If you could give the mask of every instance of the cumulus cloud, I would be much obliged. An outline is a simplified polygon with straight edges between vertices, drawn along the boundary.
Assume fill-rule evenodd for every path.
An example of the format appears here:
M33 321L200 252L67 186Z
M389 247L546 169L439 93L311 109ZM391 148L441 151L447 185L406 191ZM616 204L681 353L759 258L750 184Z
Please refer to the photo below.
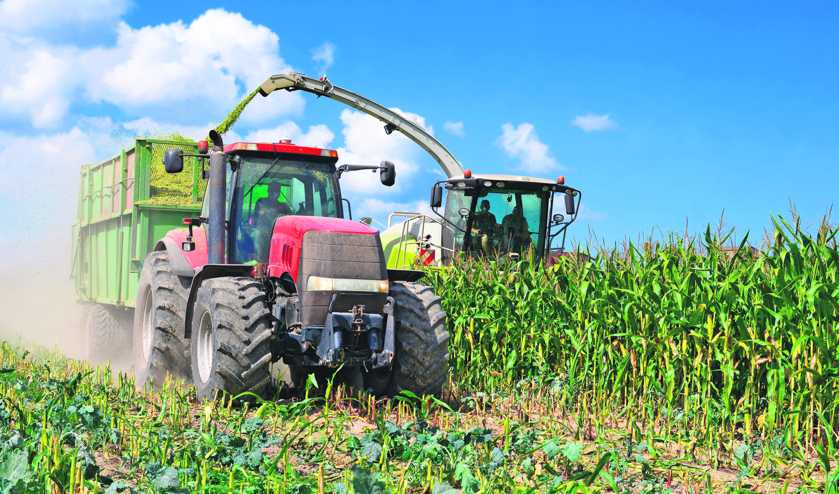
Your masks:
M463 137L465 134L464 130L464 125L462 121L454 122L446 121L443 126L446 131L450 133L459 137Z
M312 60L317 62L316 71L319 73L328 69L333 65L336 46L327 41L313 50L313 55Z
M109 103L135 114L182 115L184 119L202 115L206 118L224 118L223 111L232 108L247 94L262 83L268 75L293 70L279 55L279 36L266 27L255 24L236 13L213 8L187 25L181 21L135 29L124 23L118 24L116 41L113 46L84 49L51 45L41 40L0 35L0 49L7 58L0 70L0 100L12 115L25 116L37 129L58 125L78 96L93 103ZM253 102L242 114L240 122L256 124L280 117L301 115L305 103L302 95L294 92Z
M419 169L418 160L425 151L398 131L388 135L384 131L382 122L364 113L345 109L340 116L342 122L345 146L338 149L340 163L376 165L385 160L393 162L396 169L396 184L391 187L385 187L378 182L378 175L372 176L367 172L353 172L345 174L342 179L342 189L361 194L391 194L400 192L410 187L412 178ZM429 134L433 135L433 128L427 125L424 118L419 115L402 111L397 108L390 109L413 121L425 129Z
M579 128L586 132L601 131L609 130L618 128L618 125L615 121L611 120L609 114L599 115L593 114L589 112L586 116L577 116L572 120L571 125Z
M518 161L520 169L526 173L539 174L564 168L550 155L548 146L539 140L532 124L526 122L515 127L510 123L502 124L502 135L495 141L495 145L501 149L510 157Z
M261 129L248 133L244 140L247 142L278 142L279 139L288 138L294 143L299 145L323 148L327 147L334 138L333 132L325 125L316 125L310 126L307 132L303 132L301 128L294 122L286 122L272 129Z
M127 11L132 2L128 0L75 0L71 2L59 0L2 0L0 4L0 29L7 32L12 32L21 34L38 32L38 34L61 26L76 27L97 23L105 23L117 19Z

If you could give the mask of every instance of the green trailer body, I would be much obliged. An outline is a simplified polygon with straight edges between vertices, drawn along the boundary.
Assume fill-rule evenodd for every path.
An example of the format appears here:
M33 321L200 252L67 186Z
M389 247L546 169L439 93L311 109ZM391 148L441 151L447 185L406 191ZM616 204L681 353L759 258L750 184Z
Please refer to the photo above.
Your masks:
M86 165L81 168L77 217L72 224L72 277L75 281L77 300L82 303L107 305L128 309L134 308L142 264L157 242L169 231L183 226L183 218L197 216L200 211L206 184L201 178L201 162L191 157L184 160L184 172L180 174L166 174L161 160L166 148L179 147L187 154L195 154L198 143L191 140L136 139L133 146L98 164Z

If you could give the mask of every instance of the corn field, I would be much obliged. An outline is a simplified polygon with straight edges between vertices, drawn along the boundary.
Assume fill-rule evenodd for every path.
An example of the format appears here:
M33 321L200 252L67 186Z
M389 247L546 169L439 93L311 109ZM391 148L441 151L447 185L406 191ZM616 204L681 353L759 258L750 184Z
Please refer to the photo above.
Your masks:
M783 434L788 444L801 443L806 449L824 443L836 430L837 355L839 310L839 259L835 239L838 229L821 228L814 237L802 231L800 224L776 220L776 243L753 257L744 240L731 256L719 248L726 239L707 230L703 241L676 238L657 248L640 249L630 244L625 252L603 252L581 264L568 258L553 267L527 260L513 264L466 262L452 269L435 271L427 276L443 298L444 309L450 314L452 383L460 390L505 388L521 380L562 381L565 393L578 393L587 407L650 410L680 419L672 424L688 431L700 431L694 441L707 444L718 441L721 433L767 437Z

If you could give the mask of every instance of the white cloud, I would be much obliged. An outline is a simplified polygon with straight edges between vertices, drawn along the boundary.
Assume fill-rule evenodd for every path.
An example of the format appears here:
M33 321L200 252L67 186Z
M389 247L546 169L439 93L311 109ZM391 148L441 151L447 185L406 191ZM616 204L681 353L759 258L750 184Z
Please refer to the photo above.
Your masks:
M287 138L291 139L293 143L305 146L324 148L334 139L334 133L330 131L326 125L314 125L309 127L308 132L303 132L301 128L294 122L286 122L272 129L262 129L248 133L244 140L247 142L278 142L279 139Z
M345 109L340 116L342 122L345 146L338 149L340 163L374 165L386 160L394 163L396 171L396 184L391 187L385 187L379 183L378 176L363 171L346 173L342 179L342 190L368 195L373 194L392 194L411 188L411 179L419 169L418 160L426 151L398 131L389 135L385 133L382 122L364 113ZM401 111L397 108L390 109L413 121L425 129L428 133L433 135L433 128L426 125L424 118L416 114Z
M12 116L25 117L38 129L57 125L79 98L96 103L109 103L135 114L176 116L183 120L199 118L225 118L222 112L233 108L243 97L262 83L267 76L292 70L279 55L279 36L266 27L255 24L236 13L216 9L209 10L187 25L180 21L135 29L124 23L118 24L116 45L89 49L55 46L43 41L0 34L0 50L6 59L0 68L0 101ZM256 124L281 117L300 115L306 103L300 93L284 93L264 100L257 98L242 114L241 122Z
M320 73L328 69L333 65L336 46L327 41L313 50L313 55L312 60L317 62L316 72Z
M462 121L456 122L452 122L448 121L444 123L444 130L450 133L459 137L463 137L465 134L464 130L464 125Z
M502 135L495 141L495 145L500 148L510 157L519 161L519 168L524 172L538 175L563 168L554 158L550 156L548 146L540 141L534 130L534 125L527 123L523 123L515 127L510 123L504 123L502 127Z
M615 121L611 120L609 114L601 115L593 114L589 112L586 116L577 116L572 120L571 125L578 127L586 132L610 130L611 129L617 129L618 125Z
M607 214L591 210L586 203L581 203L579 208L578 217L576 217L580 220L597 221L603 220L608 218Z
M74 0L70 2L59 0L3 0L0 4L0 29L7 32L24 33L33 33L37 30L38 34L61 26L65 26L78 28L80 24L87 25L94 23L104 23L117 19L128 10L132 2L128 0Z

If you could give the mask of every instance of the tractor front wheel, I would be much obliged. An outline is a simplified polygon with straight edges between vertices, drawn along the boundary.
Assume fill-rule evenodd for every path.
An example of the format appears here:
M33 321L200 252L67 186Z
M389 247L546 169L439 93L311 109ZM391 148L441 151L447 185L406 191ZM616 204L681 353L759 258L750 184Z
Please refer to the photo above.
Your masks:
M247 392L266 398L271 388L271 378L269 366L272 358L270 343L272 332L272 320L261 285L251 278L218 278L205 281L198 291L192 319L191 342L191 358L192 374L198 400L214 400L219 393L234 397ZM253 397L245 395L237 399L243 401L252 401Z
M440 396L448 375L447 370L449 358L448 346L449 334L446 328L446 314L442 309L440 297L435 295L432 287L418 283L392 282L390 294L395 300L396 356L392 370L376 369L364 372L364 386L378 394L384 394L384 391L393 396L404 390L410 391L419 396L431 395Z

